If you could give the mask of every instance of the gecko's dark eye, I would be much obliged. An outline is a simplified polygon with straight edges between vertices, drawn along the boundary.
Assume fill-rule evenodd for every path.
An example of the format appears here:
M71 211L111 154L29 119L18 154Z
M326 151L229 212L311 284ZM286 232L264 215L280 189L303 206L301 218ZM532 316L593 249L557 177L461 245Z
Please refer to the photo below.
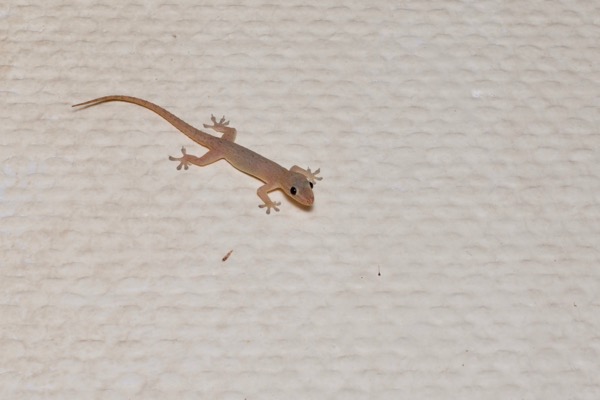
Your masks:
M297 189L295 187L291 187L290 192L292 195L296 195L297 193Z
M309 182L310 187L312 190L313 186L313 183L311 182Z

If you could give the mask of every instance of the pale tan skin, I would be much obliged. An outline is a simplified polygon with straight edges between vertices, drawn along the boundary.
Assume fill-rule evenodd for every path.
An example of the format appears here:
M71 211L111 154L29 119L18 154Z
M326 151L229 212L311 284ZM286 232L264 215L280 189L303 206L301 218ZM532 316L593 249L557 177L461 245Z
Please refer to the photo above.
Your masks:
M279 211L280 202L274 202L269 198L268 193L273 190L280 189L293 200L305 206L312 206L314 199L312 188L321 177L317 177L320 168L313 172L308 167L306 170L295 165L288 170L276 163L234 142L237 133L236 129L228 126L229 122L223 117L217 122L214 116L211 116L212 125L204 124L204 127L212 129L223 134L220 138L209 134L193 127L161 107L146 100L128 96L113 95L99 98L74 105L72 107L85 106L93 106L104 102L117 101L135 104L146 108L156 113L195 142L210 150L200 157L187 154L185 148L182 146L182 158L168 157L173 161L179 161L178 170L183 168L187 170L190 164L206 166L223 158L238 170L255 177L266 183L257 190L258 197L265 203L258 206L266 209L266 213L270 214L271 209Z

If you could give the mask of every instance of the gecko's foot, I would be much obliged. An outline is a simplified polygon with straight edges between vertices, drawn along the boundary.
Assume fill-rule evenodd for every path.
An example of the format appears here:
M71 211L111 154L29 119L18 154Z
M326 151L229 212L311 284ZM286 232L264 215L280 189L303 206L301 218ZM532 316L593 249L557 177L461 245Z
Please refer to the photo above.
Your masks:
M226 121L224 116L217 122L215 117L211 113L211 120L213 123L213 125L204 124L202 125L206 128L210 128L217 131L220 131L219 128L225 128L229 125L229 121Z
M259 205L258 207L261 208L267 208L266 213L269 214L270 214L270 209L272 208L277 212L279 212L280 211L278 207L279 206L282 204L279 202L272 202L271 200L271 202Z
M315 184L316 186L316 181L320 181L324 178L317 176L320 172L320 168L313 172L309 169L311 168L304 169L296 165L290 168L290 172L298 173L304 176L311 185L311 189Z
M182 166L185 170L189 169L190 160L189 162L189 155L187 155L185 147L181 147L182 157L177 158L175 157L169 156L169 160L174 161L178 161L180 162L178 166L176 168L177 170L181 170Z
M307 168L306 173L307 171L307 180L313 184L316 185L316 181L319 181L323 179L324 178L320 177L316 176L320 173L320 168L319 168L313 172L311 172L310 168Z

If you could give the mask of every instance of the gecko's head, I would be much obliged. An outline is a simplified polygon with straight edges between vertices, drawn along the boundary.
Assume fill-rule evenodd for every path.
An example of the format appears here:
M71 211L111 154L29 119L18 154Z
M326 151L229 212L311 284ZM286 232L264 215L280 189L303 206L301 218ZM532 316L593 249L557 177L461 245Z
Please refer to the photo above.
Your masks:
M292 173L290 178L286 180L285 185L282 189L288 196L297 202L305 206L312 206L314 199L314 195L312 190L313 184L306 179L306 177L298 173Z

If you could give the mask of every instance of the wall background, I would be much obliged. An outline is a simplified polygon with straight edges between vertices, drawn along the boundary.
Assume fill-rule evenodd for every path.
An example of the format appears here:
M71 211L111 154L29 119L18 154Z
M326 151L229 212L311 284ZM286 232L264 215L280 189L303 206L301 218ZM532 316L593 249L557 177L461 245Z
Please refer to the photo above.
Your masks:
M598 130L600 98L600 8L588 1L289 1L284 3L256 1L10 1L0 6L0 395L7 399L123 398L164 399L509 399L596 399L600 397L600 250L600 138ZM152 100L198 128L214 114L227 116L238 130L238 142L285 165L320 167L324 178L316 187L316 206L307 213L276 192L282 212L266 216L255 193L260 183L223 163L178 172L166 156L178 154L182 145L197 156L205 152L149 111L119 102L75 112L69 105L107 94L128 94Z

